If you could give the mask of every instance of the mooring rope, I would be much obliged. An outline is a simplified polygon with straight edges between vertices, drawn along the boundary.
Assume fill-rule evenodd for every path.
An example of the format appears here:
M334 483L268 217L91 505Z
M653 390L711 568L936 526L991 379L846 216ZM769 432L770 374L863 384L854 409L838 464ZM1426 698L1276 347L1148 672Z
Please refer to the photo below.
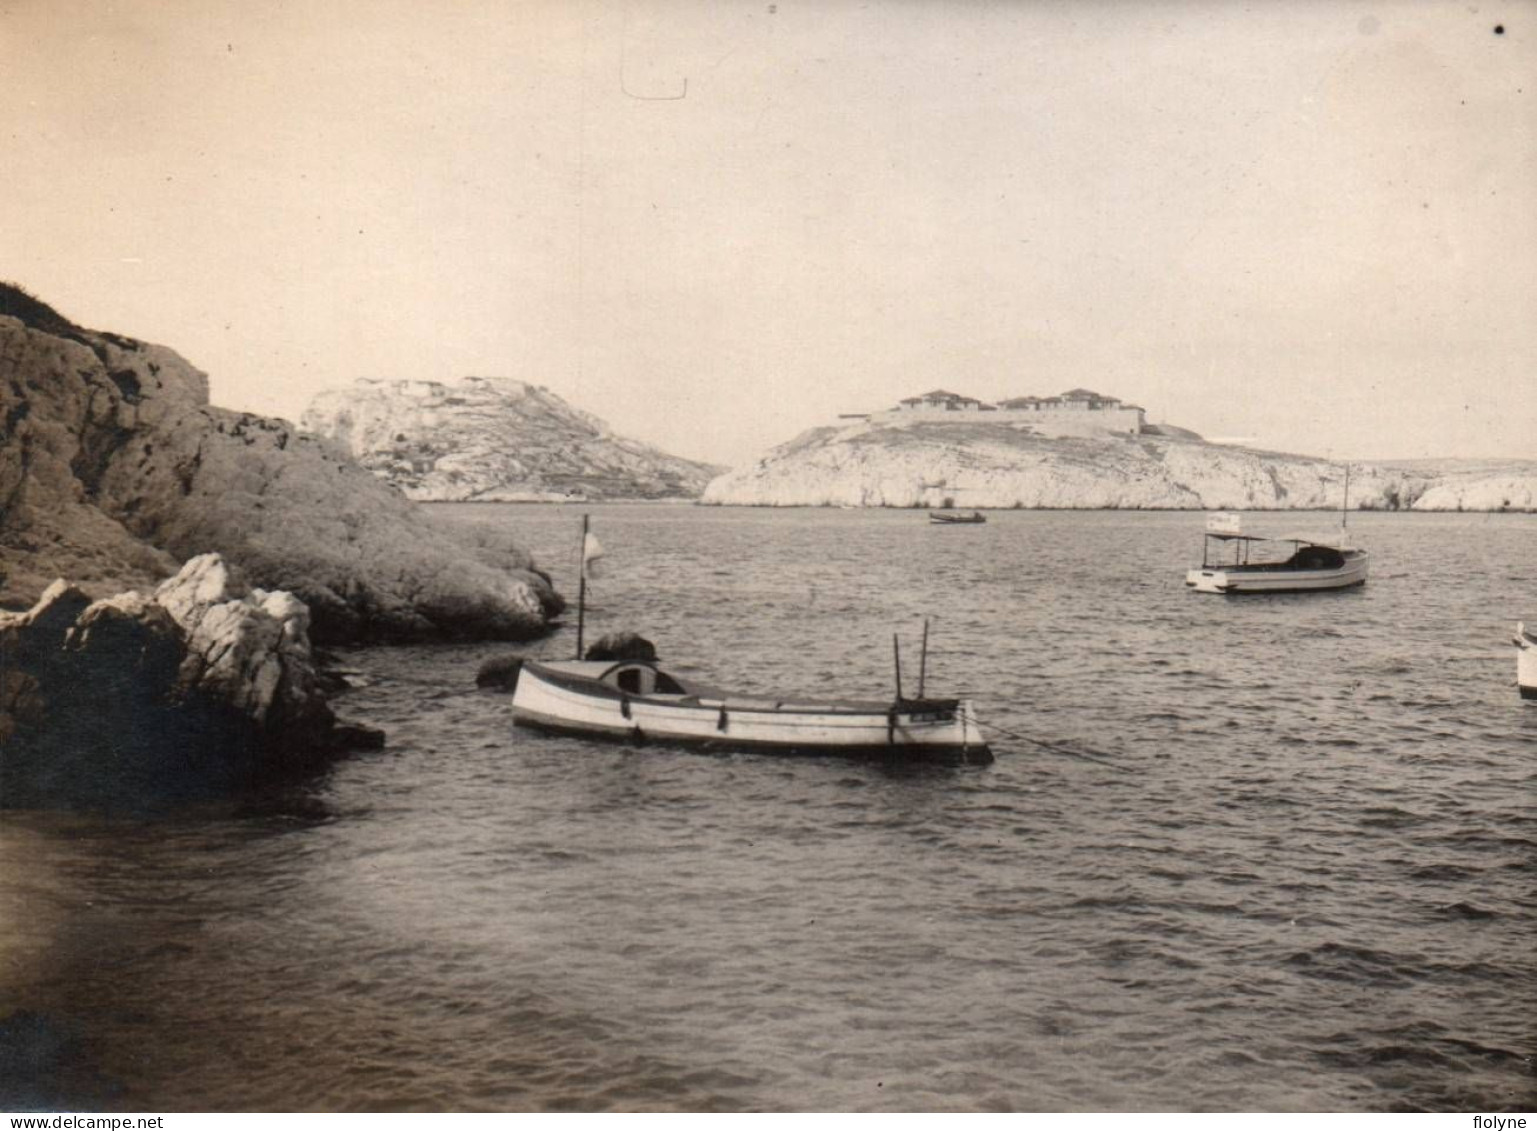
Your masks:
M1123 772L1133 772L1125 766L1113 761L1053 743L1047 742L991 724L973 720L974 724L981 729L992 732L998 735L1027 743L1046 751L1094 762Z

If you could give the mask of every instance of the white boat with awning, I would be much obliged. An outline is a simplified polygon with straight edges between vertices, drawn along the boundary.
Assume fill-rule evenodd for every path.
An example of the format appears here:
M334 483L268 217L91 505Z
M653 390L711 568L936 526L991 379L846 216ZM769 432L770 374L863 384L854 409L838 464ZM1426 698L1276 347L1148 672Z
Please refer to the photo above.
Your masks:
M547 731L605 738L698 745L719 749L769 750L790 753L834 753L865 756L903 756L973 764L993 761L969 699L895 698L891 700L779 699L724 692L685 682L646 660L598 661L527 661L521 667L512 704L515 724Z
M1367 579L1369 557L1366 551L1349 545L1344 533L1259 536L1241 533L1236 515L1209 515L1203 546L1203 565L1186 572L1185 584L1197 592L1227 594L1286 593L1337 590L1363 585Z

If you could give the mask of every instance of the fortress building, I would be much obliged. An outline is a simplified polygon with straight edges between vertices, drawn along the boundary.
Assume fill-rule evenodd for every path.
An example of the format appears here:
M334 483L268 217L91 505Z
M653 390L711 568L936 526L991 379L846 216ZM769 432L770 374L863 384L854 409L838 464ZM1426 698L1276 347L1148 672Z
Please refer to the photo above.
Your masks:
M1055 396L1023 396L1002 400L995 405L961 394L942 389L903 399L895 408L871 414L844 414L847 419L865 418L878 422L929 420L952 421L977 419L984 413L989 421L1001 423L1026 421L1049 427L1066 426L1077 432L1079 424L1103 431L1138 434L1145 430L1145 409L1084 388L1076 388Z

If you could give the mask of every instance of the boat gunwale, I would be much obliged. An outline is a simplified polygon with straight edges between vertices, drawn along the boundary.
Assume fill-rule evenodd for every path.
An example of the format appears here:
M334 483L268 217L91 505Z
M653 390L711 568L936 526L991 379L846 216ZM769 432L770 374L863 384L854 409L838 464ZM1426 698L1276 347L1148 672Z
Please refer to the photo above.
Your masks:
M1294 566L1287 562L1269 562L1191 567L1188 573L1218 573L1242 577L1246 576L1267 577L1279 574L1294 575L1310 575L1322 579L1345 576L1366 568L1366 553L1361 551L1358 557L1347 558L1341 566L1324 568L1305 568Z
M733 699L730 694L713 689L689 689L682 695L628 692L600 681L619 667L640 666L665 675L687 688L686 683L663 671L653 661L639 660L616 661L595 677L564 672L538 661L526 660L519 677L530 672L547 683L571 692L614 701L627 700L633 703L686 711L715 712L726 710L736 714L751 714L782 718L787 715L850 716L880 720L883 724L894 716L898 718L948 714L952 718L933 720L937 722L950 722L960 711L962 699L899 699L888 703L875 700L829 700L820 702L758 699Z

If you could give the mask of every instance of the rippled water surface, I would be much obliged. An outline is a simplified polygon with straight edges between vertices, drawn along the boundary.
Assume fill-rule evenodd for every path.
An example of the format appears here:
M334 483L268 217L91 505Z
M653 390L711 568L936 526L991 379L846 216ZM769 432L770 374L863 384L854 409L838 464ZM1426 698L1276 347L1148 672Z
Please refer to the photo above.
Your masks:
M1537 706L1517 699L1510 625L1537 616L1537 518L1365 514L1351 524L1374 558L1370 585L1348 594L1231 599L1187 593L1181 575L1200 543L1197 514L1006 512L980 527L931 528L920 512L771 511L632 506L592 509L608 558L590 610L589 632L638 629L681 669L743 690L881 692L891 686L891 631L902 631L912 681L922 617L934 617L928 691L975 695L984 722L1040 742L1000 736L990 768L933 769L602 745L512 731L507 697L474 690L475 669L506 646L377 649L346 657L369 681L338 704L344 714L387 729L390 744L283 793L146 821L7 811L0 822L0 1102L151 1109L1511 1109L1534 1105L1537 998ZM445 508L453 521L515 527L570 593L579 513L565 507ZM568 631L535 649L569 655Z

